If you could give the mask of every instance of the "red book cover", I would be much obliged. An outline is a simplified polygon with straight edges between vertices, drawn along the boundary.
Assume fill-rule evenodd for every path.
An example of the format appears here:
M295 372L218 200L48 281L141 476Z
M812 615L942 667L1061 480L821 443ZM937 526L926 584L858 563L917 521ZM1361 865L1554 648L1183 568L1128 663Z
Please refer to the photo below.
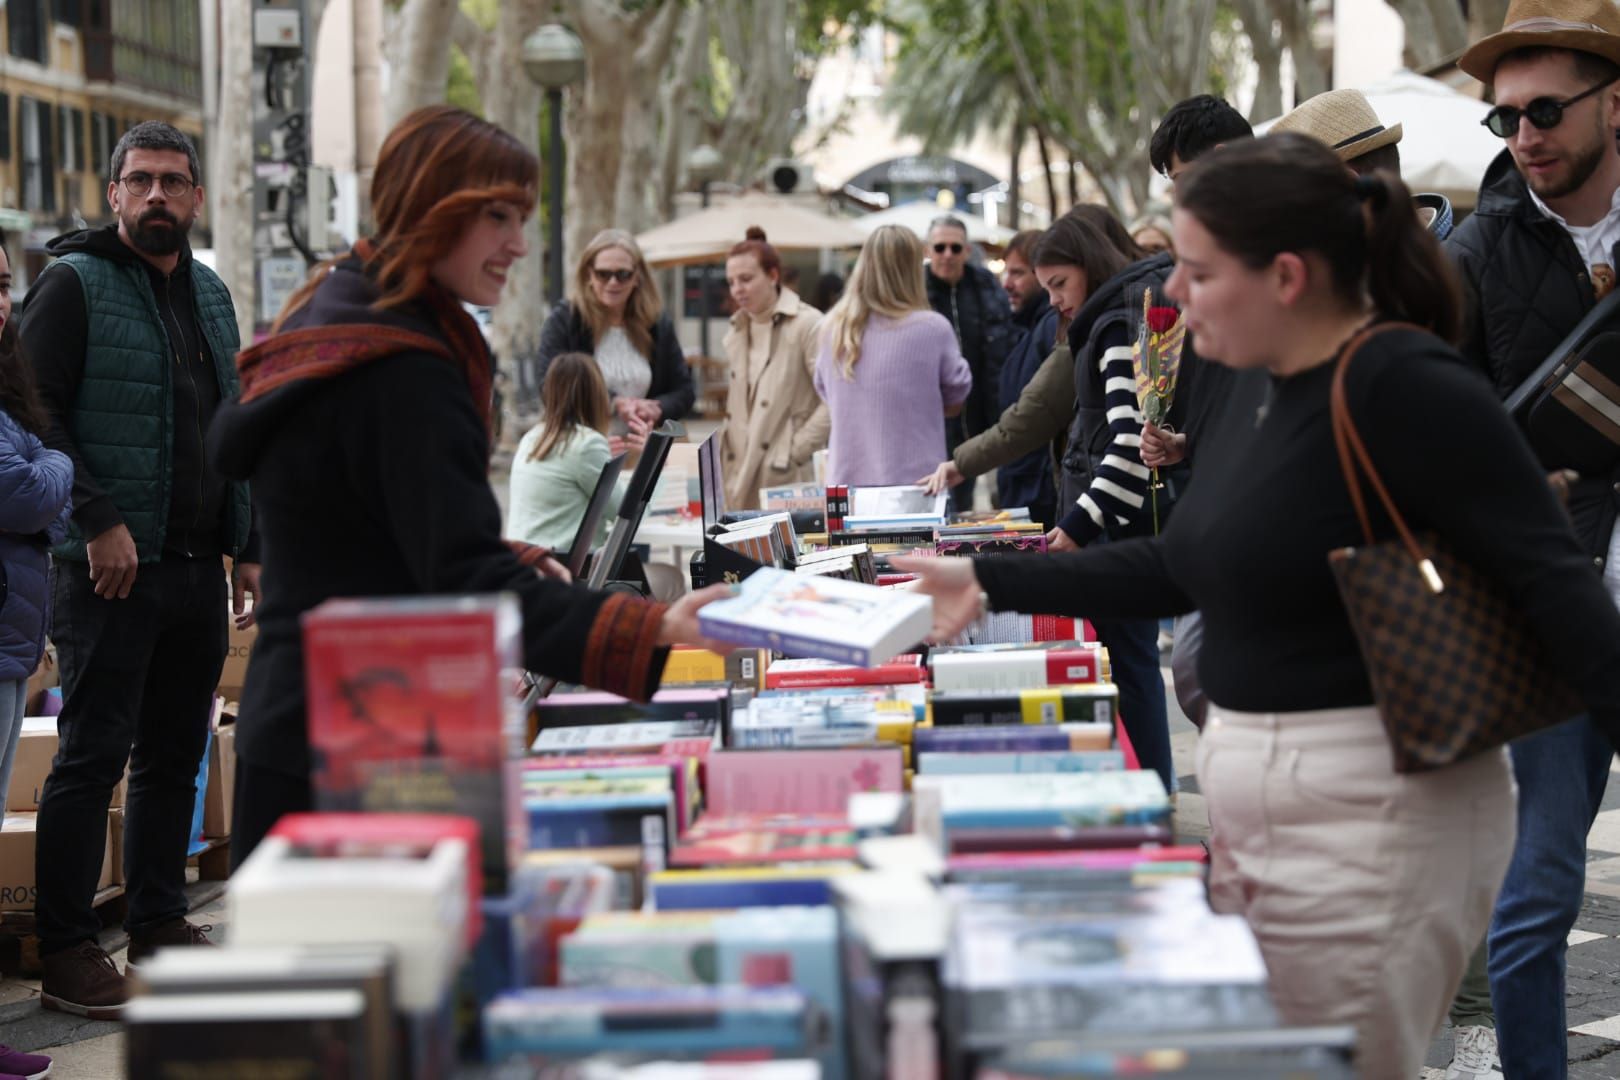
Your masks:
M518 667L521 619L513 597L493 597L330 601L303 616L308 727L314 766L312 778L317 809L329 811L410 812L466 815L478 822L485 882L497 892L504 888L509 791L503 763L521 750L521 719L503 670Z
M398 813L327 813L287 813L272 828L269 835L285 839L302 855L309 857L340 858L395 856L425 858L442 839L464 840L469 854L467 870L468 894L467 947L475 947L481 930L482 910L481 906L482 882L479 823L470 818L450 815Z
M1080 650L1053 650L1045 654L1048 684L1093 683L1101 681L1100 654L1093 649Z
M810 659L788 659L775 661L766 672L766 689L820 688L857 685L891 685L925 682L926 671L921 654L903 654L895 657L885 664L872 668L852 667L833 661Z
M689 837L674 847L670 861L671 867L684 868L772 865L784 863L852 860L856 854L857 834L847 825L796 825L707 829L697 838Z

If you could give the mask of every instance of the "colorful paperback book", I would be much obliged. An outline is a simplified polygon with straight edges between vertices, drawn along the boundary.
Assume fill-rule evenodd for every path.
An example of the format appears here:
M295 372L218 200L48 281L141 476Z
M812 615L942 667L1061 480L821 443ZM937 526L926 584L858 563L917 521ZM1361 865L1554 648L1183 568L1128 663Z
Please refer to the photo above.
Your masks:
M538 754L571 754L605 752L656 752L678 745L681 753L697 752L706 754L706 749L718 739L721 728L718 721L710 719L596 724L554 728L539 731L531 747L531 752Z
M982 690L1039 689L1062 684L1102 682L1100 650L1095 646L1076 642L1072 648L987 650L935 650L930 656L932 682L935 690Z
M654 907L661 911L692 911L791 906L820 906L831 902L831 881L842 875L859 872L855 862L830 862L822 864L788 864L757 868L731 867L722 869L665 871L651 875L648 885Z
M899 485L895 486L878 486L850 487L850 504L848 517L861 517L923 516L934 519L937 524L944 524L947 518L949 501L947 492L931 495L919 485Z
M1124 825L1169 825L1170 807L1163 783L1153 772L1035 773L1000 776L972 775L919 775L912 782L919 832L939 836L949 828L972 829L1111 826Z
M769 662L769 654L760 649L739 649L723 655L706 650L678 645L670 650L661 678L661 685L666 688L706 683L724 683L757 690L761 688L763 675Z
M728 690L713 688L660 689L648 703L636 702L605 692L584 692L556 694L537 701L535 709L542 730L564 727L659 721L714 721L723 724L729 712L730 695Z
M897 656L877 667L854 667L834 661L817 659L783 659L774 661L766 671L765 684L767 689L814 688L850 685L880 685L924 682L928 678L921 654L909 653Z
M608 777L619 775L659 775L659 769L672 780L678 812L678 824L683 829L695 819L701 800L697 758L673 755L601 755L551 758L528 758L520 763L519 791L531 780L542 782L551 775L561 773L577 778ZM643 769L654 771L642 774Z
M765 487L759 488L760 507L765 510L789 512L796 510L824 511L826 507L826 490L815 484L799 484Z
M743 813L846 813L850 795L856 792L886 791L898 792L903 789L903 759L898 745L855 749L720 751L711 754L706 767L707 807L716 815Z
M672 868L692 868L771 865L786 863L844 861L854 861L859 835L849 826L787 825L769 828L707 829L700 838L687 838L676 844L669 861Z
M1123 752L1115 750L1078 752L1068 751L1041 751L1025 753L926 753L918 755L917 768L919 773L952 775L1067 772L1106 772L1121 771L1125 768Z
M507 692L502 671L520 666L521 617L514 596L328 601L302 616L308 727L313 763L312 785L317 810L464 814L478 821L486 881L494 891L503 888L507 862L503 830L510 810L504 762L520 753L522 730L519 705Z
M808 1001L802 991L787 987L754 987L729 985L640 989L533 988L501 994L483 1010L486 1059L493 1064L519 1060L532 1064L568 1061L603 1053L629 1053L647 1055L734 1055L794 1057L805 1056Z
M854 582L767 569L754 574L741 584L738 595L706 605L699 613L700 631L712 639L785 652L791 655L820 657L866 667L881 665L927 638L932 625L932 600L915 592L886 590Z
M932 751L947 752L967 752L1095 751L1113 749L1113 726L1090 723L1063 723L1052 725L1015 725L919 727L914 730L914 747L919 754Z
M608 989L715 985L792 986L805 993L809 1005L808 1030L815 1034L824 1077L833 1080L843 1077L843 991L838 955L838 919L832 908L823 906L704 912L610 913L589 918L562 944L561 971L564 986Z
M967 644L982 645L1004 645L1041 644L1050 642L1095 641L1097 636L1090 624L1081 619L1049 615L1032 615L1008 611L990 613L969 629L965 636Z
M982 726L1006 724L1048 724L1090 722L1112 726L1117 718L1119 690L1115 684L1097 682L1072 684L1031 689L992 690L935 690L930 696L929 716L935 725Z
M969 557L978 555L1005 554L1044 553L1047 549L1045 534L1038 531L1007 531L991 533L986 535L956 535L946 538L943 534L936 542L936 551L941 556Z
M1133 825L1129 826L1054 826L1029 828L951 829L946 837L949 855L1018 852L1132 850L1151 845L1170 845L1173 840L1170 828L1164 825Z

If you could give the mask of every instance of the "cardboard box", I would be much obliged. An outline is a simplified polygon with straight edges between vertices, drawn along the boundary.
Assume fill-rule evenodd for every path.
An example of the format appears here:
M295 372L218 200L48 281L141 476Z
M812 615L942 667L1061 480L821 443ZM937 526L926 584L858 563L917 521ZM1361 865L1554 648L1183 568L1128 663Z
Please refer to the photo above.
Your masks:
M122 885L126 882L123 864L125 811L122 807L109 809L109 827L108 858L111 884Z
M0 826L0 911L27 911L34 909L36 896L35 862L36 846L36 815L32 813L7 814ZM110 814L104 836L104 855L98 890L113 884L111 829Z
M236 762L234 749L235 723L225 723L222 716L220 725L215 732L210 749L209 778L205 794L203 832L207 838L224 838L230 836L234 793L234 779Z
M22 728L18 741L5 805L0 810L12 812L35 812L45 782L50 773L58 742L56 717L26 717L22 723Z
M227 653L219 684L218 694L231 701L240 701L252 649L257 636L258 628L256 624L244 630L237 629L233 615L227 615L230 619Z
M124 808L126 804L129 779L129 772L127 764L123 777L114 789L109 804L110 808Z

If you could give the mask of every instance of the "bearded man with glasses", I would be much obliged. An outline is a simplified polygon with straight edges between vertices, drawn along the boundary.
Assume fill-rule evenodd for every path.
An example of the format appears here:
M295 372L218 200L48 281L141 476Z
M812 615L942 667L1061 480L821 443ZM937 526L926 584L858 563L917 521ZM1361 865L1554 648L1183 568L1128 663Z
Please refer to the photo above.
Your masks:
M237 394L238 327L231 297L217 275L194 259L186 238L205 201L196 151L188 136L166 124L147 121L126 132L113 150L107 195L115 223L58 236L46 248L56 258L29 291L19 325L51 423L45 442L70 456L76 468L70 540L54 551L52 638L58 648L64 687L58 750L38 812L37 905L44 1007L94 1018L115 1018L128 995L124 977L95 940L102 925L92 905L102 864L110 796L129 765L125 849L129 965L138 965L158 947L208 944L204 929L187 922L184 883L198 769L207 744L211 708L227 648L225 556L233 559L235 611L242 627L252 621L245 602L260 591L247 488L227 482L206 463L203 438L217 407Z
M931 222L926 242L926 289L930 306L950 322L973 377L973 389L960 416L946 420L947 453L952 453L959 444L996 424L1005 403L999 397L1000 373L1018 337L1007 293L989 269L972 263L966 225L960 218L946 215ZM973 510L973 480L951 489L956 510Z
M1484 179L1475 213L1454 231L1446 244L1462 274L1469 305L1461 352L1484 371L1504 400L1522 385L1614 286L1620 239L1620 154L1615 139L1620 120L1620 6L1612 0L1513 0L1502 31L1478 42L1458 61L1464 71L1492 87L1495 104L1483 123L1506 144ZM1512 1078L1566 1076L1565 943L1583 901L1586 836L1602 804L1614 750L1584 716L1514 743L1511 749L1519 796L1517 845L1488 934L1488 965L1502 1073ZM1620 462L1596 475L1578 475L1555 447L1526 432L1565 500L1577 533L1620 604L1620 538L1616 532Z

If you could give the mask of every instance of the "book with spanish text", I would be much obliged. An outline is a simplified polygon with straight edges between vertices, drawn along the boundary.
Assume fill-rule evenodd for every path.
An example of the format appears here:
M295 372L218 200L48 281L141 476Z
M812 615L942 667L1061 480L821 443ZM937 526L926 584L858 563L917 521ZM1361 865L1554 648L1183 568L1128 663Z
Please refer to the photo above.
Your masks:
M774 661L766 671L765 681L767 689L814 688L851 685L880 685L925 682L927 677L921 654L901 654L876 667L857 667L819 659L785 659Z

